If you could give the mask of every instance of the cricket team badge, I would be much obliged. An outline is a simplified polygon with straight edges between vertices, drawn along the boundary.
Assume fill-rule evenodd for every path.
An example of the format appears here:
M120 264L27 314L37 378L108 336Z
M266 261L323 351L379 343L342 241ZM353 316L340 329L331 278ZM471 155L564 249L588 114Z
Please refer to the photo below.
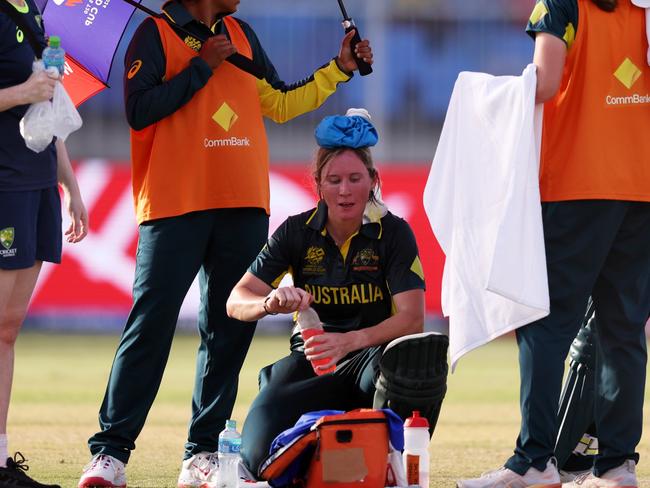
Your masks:
M12 247L14 243L15 235L15 227L8 227L0 230L0 243L3 249L0 249L0 254L3 258L15 256L17 250Z

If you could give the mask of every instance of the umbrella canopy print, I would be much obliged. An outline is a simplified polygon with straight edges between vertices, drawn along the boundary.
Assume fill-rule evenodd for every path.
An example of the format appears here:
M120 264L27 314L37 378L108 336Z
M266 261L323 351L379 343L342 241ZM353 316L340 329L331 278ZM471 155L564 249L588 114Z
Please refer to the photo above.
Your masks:
M76 107L106 87L116 49L123 35L129 20L135 11L134 7L120 0L40 0L40 5L47 34L60 36L62 45L66 52L66 64L63 83Z

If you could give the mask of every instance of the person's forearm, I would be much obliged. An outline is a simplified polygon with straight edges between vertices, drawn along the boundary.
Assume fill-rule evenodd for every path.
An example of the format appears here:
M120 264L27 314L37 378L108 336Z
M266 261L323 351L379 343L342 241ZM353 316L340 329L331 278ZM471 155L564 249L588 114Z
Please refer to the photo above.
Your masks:
M71 164L65 144L61 139L57 139L55 144L57 156L57 180L66 194L73 196L78 196L80 192Z
M16 85L11 87L0 89L0 112L5 111L17 106L24 105L27 103L23 95L22 89L22 85Z
M263 115L278 123L282 123L298 116L316 109L322 105L328 97L335 92L339 83L347 82L351 75L344 73L337 65L333 59L331 62L316 71L312 77L292 85L286 85L279 83L273 86L267 80L258 80L258 91Z
M423 331L424 323L424 314L420 312L402 311L372 327L349 332L347 333L354 345L354 350L385 344L396 338L411 334L419 333Z
M566 46L562 40L550 34L544 33L539 33L536 37L533 62L537 68L536 103L544 103L554 97L560 86L566 58Z
M250 322L258 320L267 315L264 306L265 295L258 295L243 287L236 287L232 292L227 302L227 314L231 317L241 321Z

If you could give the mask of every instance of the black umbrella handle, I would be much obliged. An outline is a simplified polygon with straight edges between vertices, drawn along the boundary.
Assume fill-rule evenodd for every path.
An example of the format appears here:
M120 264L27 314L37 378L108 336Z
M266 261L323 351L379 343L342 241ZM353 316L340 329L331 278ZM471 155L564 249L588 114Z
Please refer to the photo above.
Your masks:
M350 42L351 51L357 65L359 72L361 76L365 76L371 74L373 70L370 64L366 63L363 59L358 57L355 53L355 48L357 44L361 41L361 37L358 29L354 23L353 19L347 19L343 21L343 26L347 34L352 30L356 30Z

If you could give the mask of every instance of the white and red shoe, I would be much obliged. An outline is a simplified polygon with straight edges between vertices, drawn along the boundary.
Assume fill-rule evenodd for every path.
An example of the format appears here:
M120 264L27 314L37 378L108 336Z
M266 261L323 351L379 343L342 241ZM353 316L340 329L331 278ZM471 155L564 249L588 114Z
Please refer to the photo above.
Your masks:
M216 488L217 484L218 469L219 465L217 452L213 453L205 451L194 455L183 462L177 485L178 488Z
M126 468L125 464L109 455L99 454L94 456L90 462L84 468L77 488L127 488L126 473Z

